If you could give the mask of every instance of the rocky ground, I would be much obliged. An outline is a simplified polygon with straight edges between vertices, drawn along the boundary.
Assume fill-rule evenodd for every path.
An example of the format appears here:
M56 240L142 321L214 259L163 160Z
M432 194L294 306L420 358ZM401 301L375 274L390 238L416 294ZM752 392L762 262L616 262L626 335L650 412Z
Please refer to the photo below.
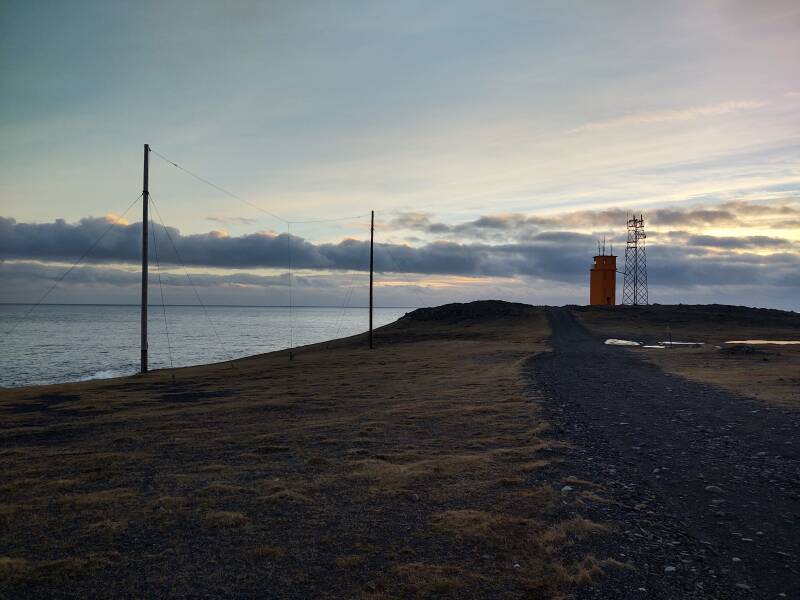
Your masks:
M635 570L616 570L577 591L578 597L595 598L761 598L800 597L800 421L796 412L768 405L664 372L624 348L605 346L580 325L568 309L549 309L554 351L531 358L527 367L532 384L543 390L542 415L553 425L555 437L571 444L560 463L564 476L598 484L598 493L610 502L589 505L587 517L616 526L616 534L593 541L610 555L633 564ZM568 496L577 486L566 485L561 492Z

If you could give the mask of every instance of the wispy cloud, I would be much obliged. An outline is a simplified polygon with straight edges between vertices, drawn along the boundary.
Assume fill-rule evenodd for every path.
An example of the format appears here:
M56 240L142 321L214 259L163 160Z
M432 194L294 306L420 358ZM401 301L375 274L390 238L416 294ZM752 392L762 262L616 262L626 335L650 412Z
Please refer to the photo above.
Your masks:
M472 220L451 224L434 220L432 213L401 213L388 224L390 228L407 230L424 234L430 238L491 240L497 242L529 239L546 231L559 231L570 230L579 232L618 231L623 227L631 209L612 208L595 210L568 211L547 215L528 215L521 213L486 214ZM710 229L761 229L800 230L800 200L792 197L779 201L772 201L767 204L751 201L736 200L714 205L696 205L656 208L646 211L648 227L659 229L680 227L695 232L700 232Z
M727 101L715 104L677 109L638 112L604 120L589 122L571 130L572 133L621 127L688 121L757 109L765 106L765 102L753 101Z
M206 220L213 222L228 225L248 225L258 223L257 219L244 217L233 217L221 216L209 215L211 216L206 216Z

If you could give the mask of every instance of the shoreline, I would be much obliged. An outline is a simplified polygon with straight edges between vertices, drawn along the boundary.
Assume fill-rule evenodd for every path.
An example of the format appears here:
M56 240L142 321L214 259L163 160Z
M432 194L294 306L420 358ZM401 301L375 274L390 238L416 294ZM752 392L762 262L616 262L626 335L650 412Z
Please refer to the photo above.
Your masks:
M130 376L139 372L139 323L133 306L93 311L91 306L73 306L66 308L53 307L43 323L26 330L20 329L7 339L9 350L0 363L3 373L0 389L54 385L106 378L97 374L110 371L116 376ZM170 347L167 343L160 313L151 319L150 367L169 370L171 362L183 368L237 360L266 353L288 351L291 341L288 312L284 314L281 309L250 307L221 308L206 317L198 306L188 306L169 315ZM363 333L367 328L367 313L357 309L325 309L310 307L294 312L294 344L329 343L337 339ZM404 309L380 308L375 313L376 327L394 322L408 312ZM120 310L127 315L123 321L117 314ZM71 315L73 310L81 312L76 316ZM33 335L44 335L41 340Z

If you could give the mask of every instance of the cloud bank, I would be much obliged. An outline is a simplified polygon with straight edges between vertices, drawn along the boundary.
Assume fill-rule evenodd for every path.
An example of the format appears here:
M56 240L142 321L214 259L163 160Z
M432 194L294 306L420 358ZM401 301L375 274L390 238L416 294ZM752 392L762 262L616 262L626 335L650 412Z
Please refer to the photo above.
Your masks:
M378 238L409 231L420 235L416 244L376 243L375 268L380 273L402 273L424 278L515 278L575 286L584 285L599 232L609 231L609 239L620 253L624 244L625 209L573 211L549 216L516 214L484 215L470 221L448 225L425 213L402 213L381 227ZM800 204L792 201L769 205L738 201L713 206L652 209L646 215L652 231L648 243L648 262L651 284L668 287L687 288L748 284L781 288L800 287L800 251L797 234L800 227ZM213 272L196 274L198 285L213 287L285 286L290 264L293 271L308 272L308 285L335 287L344 285L346 272L365 272L368 267L368 242L349 238L336 242L316 243L298 236L266 231L233 237L221 231L184 235L177 229L154 226L151 259L173 267L178 264ZM20 223L10 218L0 218L0 255L6 261L1 272L4 281L40 280L55 275L48 262L69 263L82 256L95 239L108 231L84 262L107 265L73 273L74 281L87 285L135 284L135 267L140 261L141 223L114 224L112 217L86 218L72 224L60 219L49 223ZM747 231L741 235L709 235L709 228ZM180 277L165 276L168 285L181 287ZM270 270L269 275L247 273L251 270Z

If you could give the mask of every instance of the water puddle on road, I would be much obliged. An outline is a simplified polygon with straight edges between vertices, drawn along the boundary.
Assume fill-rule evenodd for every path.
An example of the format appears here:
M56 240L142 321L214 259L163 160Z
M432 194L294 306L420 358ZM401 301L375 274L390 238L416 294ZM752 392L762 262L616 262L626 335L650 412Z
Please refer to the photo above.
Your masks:
M737 344L760 345L764 344L787 345L800 345L800 341L786 340L739 340L737 341L727 341L723 343L728 344Z
M653 344L646 345L641 342L636 341L612 338L604 340L606 345L619 346L638 347L650 349L663 349L673 347L678 347L682 346L687 347L699 347L705 344L702 342L674 341L664 341ZM726 342L729 343L745 343L743 342ZM800 343L800 342L788 342L791 343Z
M665 348L682 346L691 347L699 347L705 344L702 342L688 342L678 341L668 342L670 341L659 342L656 344L650 344L646 345L641 342L636 341L612 338L610 338L605 340L605 345L617 346L638 347L650 349L665 349Z
M606 339L604 343L607 345L622 346L641 346L640 342L619 339L609 338L611 339Z

